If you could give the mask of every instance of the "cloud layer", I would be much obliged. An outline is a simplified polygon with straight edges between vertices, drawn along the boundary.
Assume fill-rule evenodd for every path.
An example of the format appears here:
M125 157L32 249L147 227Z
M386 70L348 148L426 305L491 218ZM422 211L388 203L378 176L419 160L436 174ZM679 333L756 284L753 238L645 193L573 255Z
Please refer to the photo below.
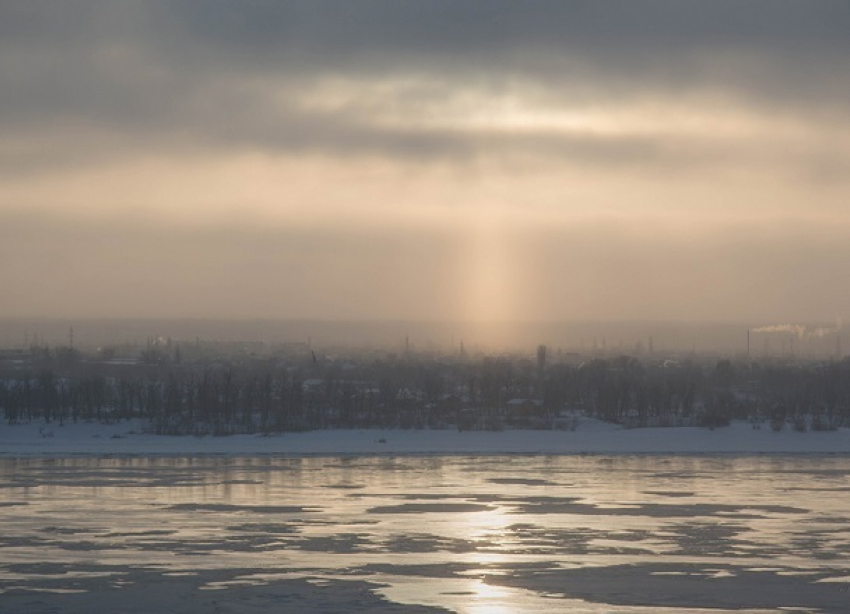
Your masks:
M839 128L850 120L850 6L845 2L414 2L131 1L104 3L5 2L0 9L0 214L5 243L0 281L13 290L0 315L115 315L534 319L585 318L830 319L848 312L848 302L835 280L850 264L840 238L850 229L850 136Z

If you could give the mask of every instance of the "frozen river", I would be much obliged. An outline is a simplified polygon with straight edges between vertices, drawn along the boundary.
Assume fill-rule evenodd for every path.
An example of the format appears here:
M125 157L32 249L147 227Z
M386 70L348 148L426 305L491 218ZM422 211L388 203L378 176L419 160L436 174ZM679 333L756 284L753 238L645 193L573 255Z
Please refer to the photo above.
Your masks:
M0 612L67 612L438 612L482 613L553 612L849 612L850 603L850 458L839 456L736 457L671 456L386 456L327 458L150 458L0 459Z

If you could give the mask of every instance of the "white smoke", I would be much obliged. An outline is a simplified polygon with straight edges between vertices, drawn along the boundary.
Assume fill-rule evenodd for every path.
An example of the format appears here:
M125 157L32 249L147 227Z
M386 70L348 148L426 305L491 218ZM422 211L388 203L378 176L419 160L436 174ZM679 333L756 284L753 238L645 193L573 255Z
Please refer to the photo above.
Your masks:
M803 339L806 333L806 326L802 325L786 324L779 324L777 325L771 325L763 326L751 329L751 333L788 333L796 335L799 339Z
M842 324L839 318L834 327L826 327L822 326L812 327L808 327L804 325L792 324L781 324L762 326L750 329L750 333L786 333L795 335L800 340L807 340L813 338L823 338L829 336L841 334Z
M831 327L827 328L823 327L818 327L810 331L807 331L807 338L813 337L817 338L821 338L837 334L841 331L838 327Z

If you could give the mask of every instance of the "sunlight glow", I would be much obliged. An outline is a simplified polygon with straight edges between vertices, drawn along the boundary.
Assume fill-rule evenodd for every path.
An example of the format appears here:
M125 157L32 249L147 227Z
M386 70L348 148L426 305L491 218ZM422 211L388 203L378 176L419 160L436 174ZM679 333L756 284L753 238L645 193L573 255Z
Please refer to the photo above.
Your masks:
M286 83L279 87L277 98L281 106L353 117L367 124L428 130L441 129L465 132L492 132L541 134L569 134L592 137L652 136L700 138L710 140L733 138L769 138L795 142L810 137L811 125L789 115L769 114L744 108L732 100L717 94L701 92L676 99L647 97L601 102L578 99L556 89L543 92L539 86L520 82L459 87L456 82L409 74L403 77L352 80L337 76L298 83ZM825 136L832 133L827 124Z
M511 605L505 605L506 602L510 603L510 598L514 596L514 592L500 586L488 584L485 581L477 579L470 583L470 590L473 594L470 602L466 611L470 614L509 614L514 611Z
M474 220L470 231L464 288L466 318L473 322L494 322L510 320L515 314L516 295L521 289L515 268L516 258L504 223L497 218L486 220Z
M819 259L846 260L848 180L844 168L850 142L829 113L802 116L784 108L752 107L721 93L698 90L683 93L635 92L625 97L586 97L562 86L496 78L467 79L415 72L347 77L338 75L239 76L225 88L258 104L233 117L234 133L203 130L200 141L180 132L116 131L114 125L65 126L60 134L46 126L0 143L0 159L11 163L0 179L0 235L12 257L0 260L0 273L16 288L21 262L27 262L29 278L48 281L6 300L6 315L61 314L300 318L304 317L466 320L482 330L468 333L498 347L506 321L587 318L741 318L757 311L760 319L819 319L825 303L846 304L848 296ZM71 285L55 263L73 252L77 276ZM808 256L790 263L786 245L798 245ZM134 257L119 261L112 257L115 243ZM64 288L61 308L55 303L56 287ZM765 288L746 280L778 280ZM154 287L172 299L154 301ZM808 288L787 294L781 287Z

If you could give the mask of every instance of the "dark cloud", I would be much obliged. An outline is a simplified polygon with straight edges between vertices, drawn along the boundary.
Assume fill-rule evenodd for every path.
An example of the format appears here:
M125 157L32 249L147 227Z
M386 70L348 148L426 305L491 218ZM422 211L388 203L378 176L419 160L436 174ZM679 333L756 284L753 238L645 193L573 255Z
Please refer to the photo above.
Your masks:
M8 136L31 132L60 134L69 126L149 138L153 134L215 144L259 146L285 150L385 151L391 155L464 155L481 147L476 135L375 125L371 116L349 106L330 112L287 105L286 97L296 98L301 89L325 75L358 79L406 76L442 81L447 87L482 86L498 93L517 81L541 87L555 102L583 102L696 92L717 92L770 109L789 107L797 111L846 118L850 89L846 76L850 54L850 6L845 2L694 2L510 2L506 0L406 2L370 1L347 3L320 1L128 1L105 4L70 0L66 2L6 2L0 9L0 131Z
M322 58L327 62L353 57L375 60L384 56L386 63L423 56L489 59L494 52L521 53L536 49L586 56L587 61L609 56L624 60L641 56L661 59L667 52L701 52L732 47L777 51L835 47L847 48L846 29L850 19L850 10L844 2L816 2L769 1L741 3L729 0L708 3L684 0L598 2L591 0L576 2L513 2L509 0L454 2L439 0L426 3L371 1L343 4L325 1L231 3L223 0L174 3L169 12L179 29L195 41L220 46L228 52L238 51L245 57L285 60L286 56Z
M475 317L477 306L515 299L526 317L594 316L819 317L824 301L841 313L849 298L833 276L850 264L845 229L850 140L840 128L850 119L850 2L808 0L507 1L152 0L80 1L8 0L0 3L0 279L7 291L3 314L46 314L369 317ZM527 244L516 246L524 222L529 225ZM809 216L817 222L806 231L796 222ZM527 117L509 116L512 99ZM582 126L582 112L596 121Z

